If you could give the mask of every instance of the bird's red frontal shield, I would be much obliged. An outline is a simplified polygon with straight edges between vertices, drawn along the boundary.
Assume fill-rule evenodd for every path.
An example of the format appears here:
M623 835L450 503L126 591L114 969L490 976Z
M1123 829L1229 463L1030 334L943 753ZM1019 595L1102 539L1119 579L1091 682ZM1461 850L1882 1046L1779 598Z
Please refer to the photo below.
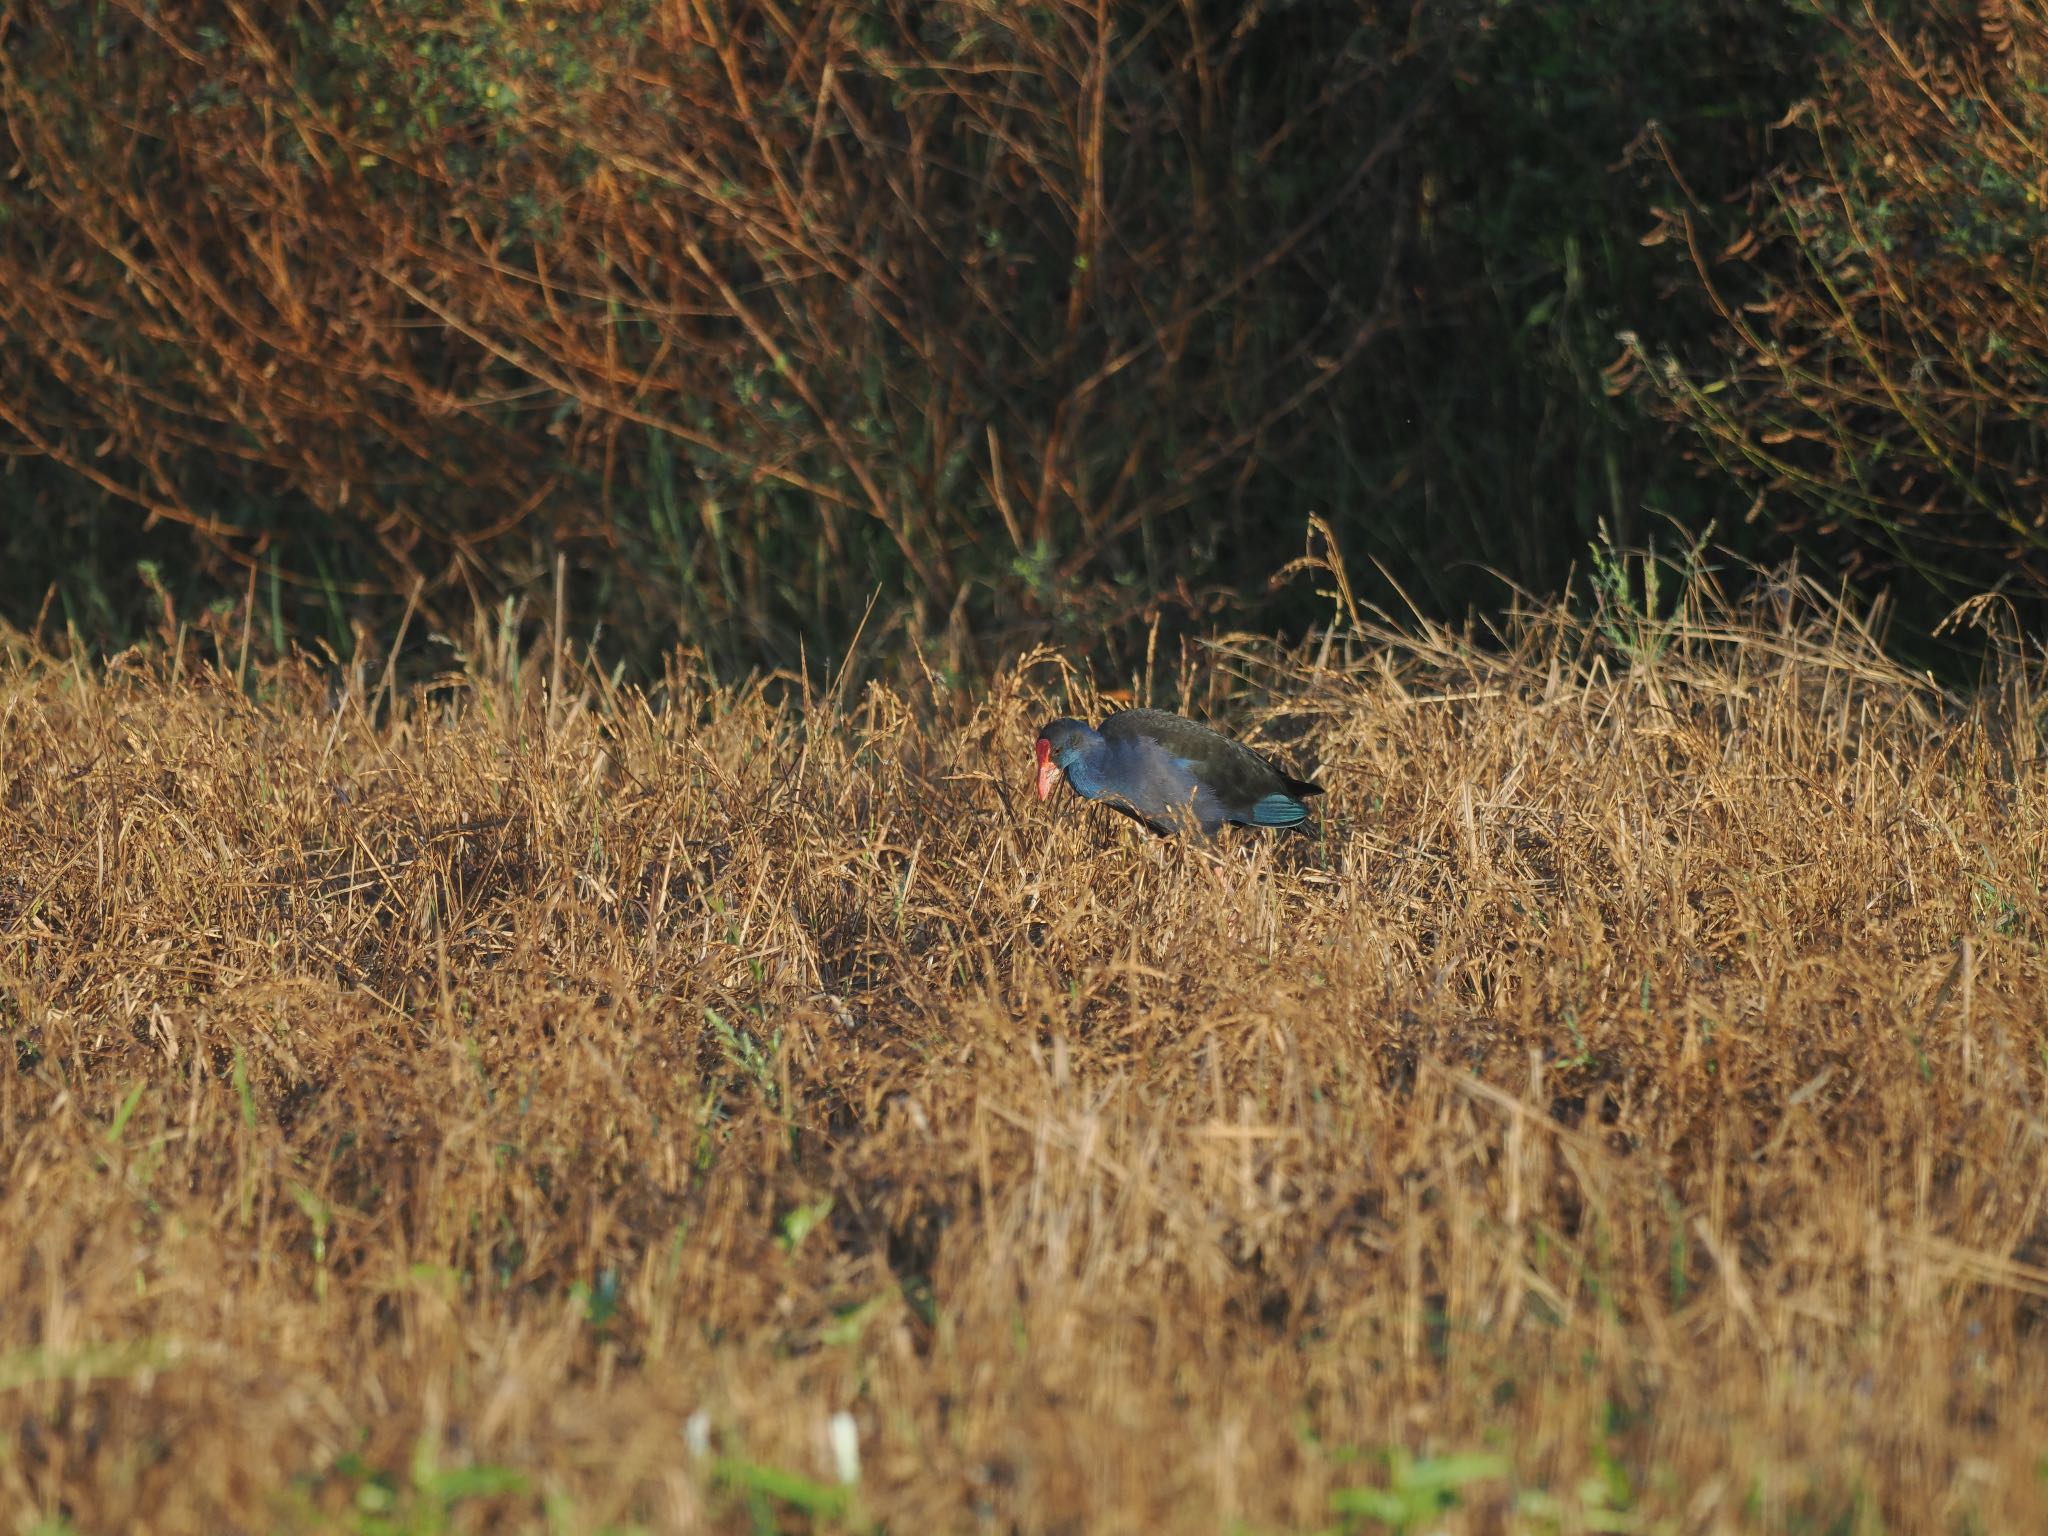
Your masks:
M1036 743L1037 769L1036 786L1038 797L1043 801L1048 797L1061 775L1061 769L1051 759L1051 744L1045 737L1039 737Z

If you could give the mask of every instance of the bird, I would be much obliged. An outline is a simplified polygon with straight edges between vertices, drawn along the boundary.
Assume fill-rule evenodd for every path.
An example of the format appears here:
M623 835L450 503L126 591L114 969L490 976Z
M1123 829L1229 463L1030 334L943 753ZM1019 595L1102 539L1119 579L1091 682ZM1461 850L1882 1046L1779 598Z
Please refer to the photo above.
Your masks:
M1126 709L1107 716L1097 728L1075 718L1057 718L1040 729L1036 743L1038 797L1044 801L1062 776L1081 798L1104 803L1163 835L1195 829L1212 838L1225 823L1268 828L1298 827L1310 815L1306 800L1324 793L1322 786L1289 775L1253 749L1183 716L1152 709Z

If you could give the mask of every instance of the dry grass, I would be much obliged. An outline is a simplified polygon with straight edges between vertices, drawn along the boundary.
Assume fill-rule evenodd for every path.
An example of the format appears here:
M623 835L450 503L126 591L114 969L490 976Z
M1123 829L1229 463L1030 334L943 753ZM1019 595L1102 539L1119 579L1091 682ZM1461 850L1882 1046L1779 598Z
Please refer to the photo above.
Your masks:
M1742 616L1693 600L1674 624L1533 616L1489 655L1446 636L1351 632L1319 657L1222 646L1156 689L1284 746L1331 785L1320 837L1230 845L1222 876L1099 811L1027 796L1031 726L1097 699L1037 656L970 700L925 682L808 707L709 686L686 661L648 698L573 666L552 711L541 668L485 643L445 685L379 698L378 681L129 658L96 673L15 647L0 683L0 1516L5 1528L99 1531L887 1529L891 1531L2012 1531L2048 1528L2048 1378L2041 865L2047 787L2027 674L1965 706L1896 671L1841 613L1781 588L1781 608ZM840 1481L833 1424L858 1447L858 1478Z

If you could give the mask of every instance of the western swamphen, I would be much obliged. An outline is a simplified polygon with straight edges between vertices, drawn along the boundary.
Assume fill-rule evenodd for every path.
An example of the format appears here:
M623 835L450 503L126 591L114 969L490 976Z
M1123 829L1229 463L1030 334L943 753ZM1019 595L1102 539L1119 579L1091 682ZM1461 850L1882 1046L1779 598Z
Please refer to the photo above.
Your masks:
M1077 794L1128 814L1162 835L1195 826L1211 837L1225 823L1278 828L1296 826L1308 818L1306 799L1324 793L1321 786L1289 776L1254 750L1192 720L1159 710L1129 709L1108 716L1097 729L1073 718L1056 719L1042 728L1036 742L1038 796L1045 800L1062 774Z

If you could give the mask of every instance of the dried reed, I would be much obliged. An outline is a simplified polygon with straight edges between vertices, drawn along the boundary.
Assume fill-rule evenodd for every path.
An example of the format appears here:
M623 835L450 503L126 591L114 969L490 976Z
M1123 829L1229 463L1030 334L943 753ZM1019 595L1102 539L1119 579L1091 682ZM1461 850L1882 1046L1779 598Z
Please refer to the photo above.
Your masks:
M1850 614L1792 583L1749 612L1692 589L1676 616L1526 614L1497 646L1353 623L1301 654L1223 640L1140 688L1260 734L1331 786L1316 836L1228 846L1221 880L1097 810L1024 796L1032 724L1102 698L1038 653L970 699L928 680L843 699L714 686L683 656L653 693L621 692L573 655L551 667L479 641L445 679L377 693L299 665L259 671L131 655L95 672L11 642L0 682L0 1455L0 1509L11 1528L89 1531L629 1529L1831 1531L2048 1528L2048 1377L2040 867L2047 796L2032 675L2016 662L1980 701L1948 699L1886 661Z

